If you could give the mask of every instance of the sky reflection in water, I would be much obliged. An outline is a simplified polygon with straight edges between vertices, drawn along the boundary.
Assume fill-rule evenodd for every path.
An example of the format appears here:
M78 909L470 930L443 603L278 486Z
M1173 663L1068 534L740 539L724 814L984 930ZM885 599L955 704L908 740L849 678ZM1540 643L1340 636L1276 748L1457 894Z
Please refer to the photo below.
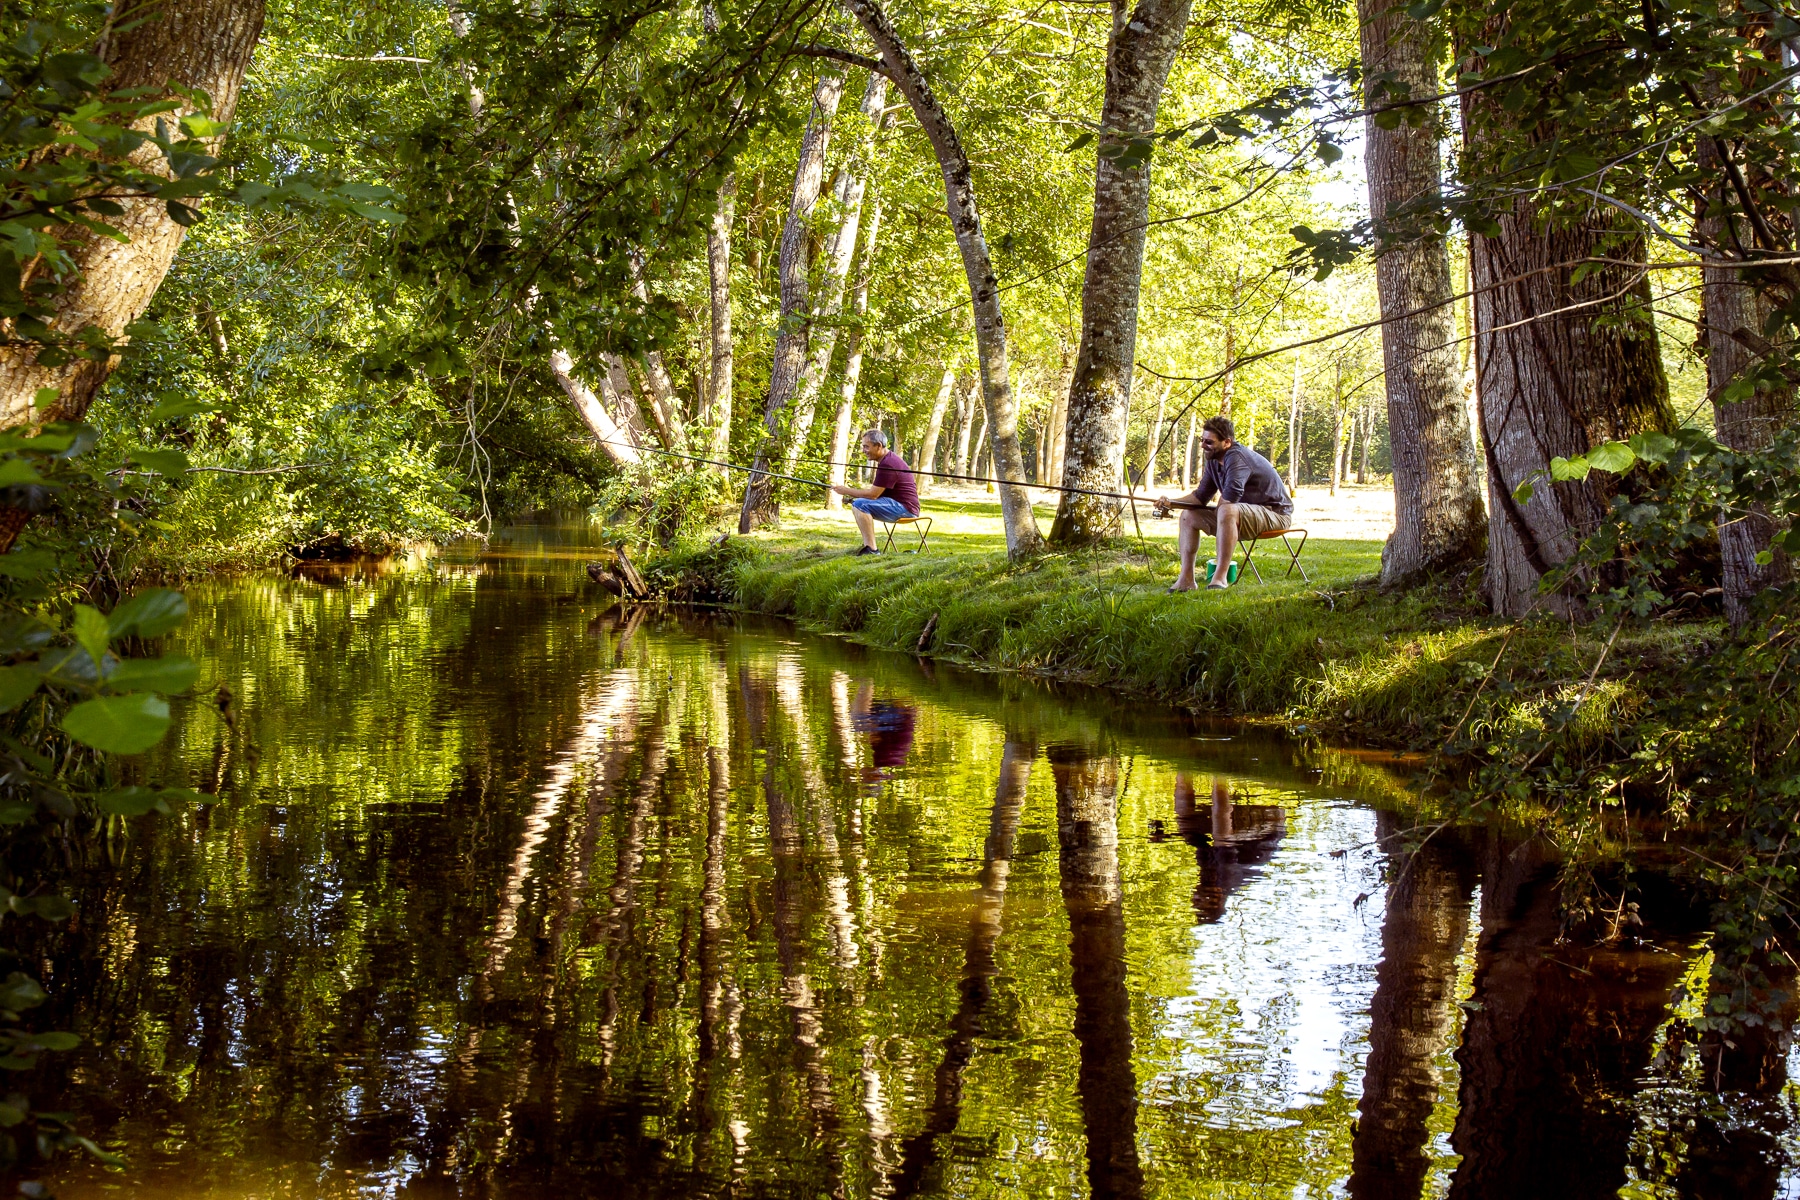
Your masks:
M207 681L146 773L218 791L219 805L138 830L118 872L97 872L84 894L79 939L52 988L92 1046L67 1057L84 1125L131 1156L125 1175L74 1164L55 1185L60 1196L596 1195L1305 1196L1792 1196L1787 1093L1707 1104L1685 1079L1654 1064L1671 989L1694 964L1692 914L1649 904L1654 944L1602 951L1555 945L1553 863L1493 833L1437 835L1393 885L1388 855L1409 840L1393 808L1405 785L1378 757L1304 749L1267 735L1205 728L1139 703L954 672L754 623L597 613L579 581L582 546L528 544L381 578L245 580L197 588L187 645Z

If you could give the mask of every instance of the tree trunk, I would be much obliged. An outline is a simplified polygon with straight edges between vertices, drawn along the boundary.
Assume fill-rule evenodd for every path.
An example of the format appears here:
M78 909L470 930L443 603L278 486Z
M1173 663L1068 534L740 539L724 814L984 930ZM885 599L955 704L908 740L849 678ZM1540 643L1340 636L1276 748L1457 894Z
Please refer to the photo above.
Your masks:
M868 309L868 298L882 213L881 203L878 195L870 203L869 217L862 238L863 247L852 297L853 320L847 333L845 361L833 434L828 481L835 484L843 484L850 455L855 403L863 360L863 323ZM836 509L842 506L842 498L828 490L825 499L826 509Z
M929 484L929 473L937 470L937 449L944 416L954 389L955 377L953 370L946 367L942 375L939 388L928 420L922 449L919 459L920 471L927 473L920 476L918 482L922 491Z
M876 0L840 0L844 8L855 17L878 48L889 75L900 88L932 144L945 181L947 210L963 260L970 289L991 449L1000 479L1000 502L1009 555L1015 558L1037 552L1043 543L1023 484L1024 474L1017 433L1017 408L1008 377L1006 329L999 291L979 216L969 163L952 122Z
M1793 420L1793 390L1760 387L1742 400L1727 403L1720 398L1724 388L1755 365L1759 357L1738 336L1760 337L1773 308L1770 299L1745 280L1742 270L1731 266L1703 269L1702 333L1718 441L1729 449L1752 453L1768 449L1778 432ZM1784 550L1770 547L1779 526L1763 512L1721 515L1719 525L1725 611L1733 625L1747 621L1754 594L1793 578L1793 563ZM1718 255L1729 254L1734 246L1754 244L1754 237L1743 217L1732 217L1736 199L1725 195L1729 185L1722 182L1715 187L1700 218L1700 241ZM1698 159L1707 179L1720 179L1724 166L1713 138L1700 138ZM1771 549L1771 560L1764 566L1756 562L1757 553Z
M1359 463L1356 482L1360 485L1367 484L1369 476L1370 447L1374 429L1375 415L1371 406L1365 401L1362 416L1362 432Z
M711 346L711 366L702 418L709 431L708 456L719 462L729 461L733 392L734 347L731 323L730 268L731 233L735 214L736 186L735 176L728 176L719 189L715 211L708 230L709 303ZM718 468L722 476L729 474L724 468Z
M764 417L765 435L753 466L764 471L778 456L788 418L788 409L804 369L810 329L808 220L818 200L832 121L842 95L844 75L827 67L815 82L811 112L801 143L787 221L783 232L778 270L781 299ZM752 472L747 483L740 513L739 532L746 535L754 525L772 518L776 511L773 478Z
M1329 494L1335 498L1340 483L1346 433L1345 408L1341 394L1342 369L1341 364L1337 367L1336 394L1334 398L1334 424L1330 474Z
M1060 486L1066 482L1067 462L1066 452L1069 417L1069 397L1067 391L1059 389L1053 400L1048 425L1048 442L1051 458L1049 476L1041 481L1052 487Z
M682 409L660 351L647 349L637 356L646 384L646 401L665 449L686 450L686 441ZM648 305L648 295L644 277L644 261L640 252L634 250L628 255L634 295L642 303Z
M807 364L799 383L784 461L787 474L795 472L805 447L836 346L844 291L854 262L870 165L867 160L844 169L835 195L841 218L826 249L820 301L815 309ZM869 120L871 136L879 129L886 98L888 80L878 72L871 72L860 107L862 115Z
M1495 613L1519 617L1539 602L1539 581L1597 527L1618 487L1614 476L1594 471L1586 480L1551 483L1539 476L1527 503L1516 502L1512 491L1556 456L1573 457L1607 441L1675 425L1654 329L1642 317L1650 299L1647 281L1632 266L1605 266L1576 284L1569 279L1573 264L1601 251L1599 231L1583 227L1539 231L1535 214L1523 209L1502 217L1500 238L1475 238L1477 354L1484 445L1489 461L1490 508L1486 590ZM1644 247L1609 243L1603 253L1617 261L1641 257ZM1547 610L1566 616L1571 608L1564 598L1546 597ZM1605 299L1629 288L1626 299Z
M1055 780L1061 890L1070 923L1072 987L1076 1000L1074 1030L1080 1050L1077 1084L1087 1140L1088 1174L1092 1196L1124 1200L1143 1195L1144 1181L1136 1144L1137 1091L1132 1061L1133 1043L1129 995L1125 983L1125 928L1118 846L1117 811L1118 760L1092 757L1078 747L1056 746L1047 752Z
M1397 525L1384 548L1381 581L1391 585L1479 557L1485 546L1486 520L1480 493L1480 465L1458 382L1453 291L1446 242L1437 231L1412 225L1396 210L1437 197L1440 187L1440 107L1409 105L1424 120L1383 130L1371 116L1365 119L1365 151L1371 212L1386 241L1376 261L1377 288L1383 317L1382 335ZM1384 0L1358 0L1367 106L1371 111L1398 101L1435 95L1440 84L1430 28ZM1386 95L1375 94L1382 75L1393 81Z
M1299 483L1302 360L1296 357L1290 404L1288 451L1288 488L1291 494L1297 491Z
M1166 402L1169 390L1166 385L1158 388L1157 406L1155 416L1150 426L1146 455L1146 465L1142 487L1147 491L1156 487L1157 457L1160 451Z
M574 374L572 360L566 351L559 348L550 352L550 367L557 381L600 444L602 449L616 464L632 466L640 465L642 461L639 443L633 431L620 423L615 410Z
M213 100L212 118L224 125L232 119L245 73L259 38L264 16L263 0L120 0L102 54L112 71L106 85L112 89L144 89L144 101L178 86L203 92ZM123 214L105 219L129 240L122 242L90 231L74 230L65 243L77 273L53 300L48 326L53 336L73 338L90 325L115 340L144 313L172 264L186 230L169 216L165 202L153 198L119 199ZM33 344L18 342L0 347L0 428L10 428L36 420L81 419L118 360L117 354L98 361L77 356L60 366L39 365ZM177 95L178 109L139 122L139 127L152 133L157 122L171 123L197 109ZM149 143L133 155L140 166L167 171L161 150ZM55 404L34 411L34 395L47 387L60 393ZM220 155L225 135L207 139L211 154Z
M971 438L977 427L979 379L972 380L962 405L962 421L957 450L957 473L966 475L971 473Z
M1159 100L1189 20L1192 0L1142 0L1128 12L1125 0L1113 0L1113 26L1109 44L1095 175L1094 202L1083 288L1082 335L1070 387L1062 477L1054 482L1096 491L1112 491L1124 451L1128 400L1133 376L1139 299L1150 194L1149 159L1134 161L1130 139L1154 131ZM1051 544L1066 546L1092 544L1106 537L1115 524L1120 500L1063 492L1050 535Z

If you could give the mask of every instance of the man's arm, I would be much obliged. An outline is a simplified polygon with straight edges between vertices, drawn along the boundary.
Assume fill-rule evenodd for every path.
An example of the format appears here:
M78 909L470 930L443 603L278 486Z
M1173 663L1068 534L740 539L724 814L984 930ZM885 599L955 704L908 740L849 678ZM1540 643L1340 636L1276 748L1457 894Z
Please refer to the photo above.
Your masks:
M847 485L832 485L831 490L842 496L849 498L874 499L881 497L887 489L879 486L871 486L859 488Z

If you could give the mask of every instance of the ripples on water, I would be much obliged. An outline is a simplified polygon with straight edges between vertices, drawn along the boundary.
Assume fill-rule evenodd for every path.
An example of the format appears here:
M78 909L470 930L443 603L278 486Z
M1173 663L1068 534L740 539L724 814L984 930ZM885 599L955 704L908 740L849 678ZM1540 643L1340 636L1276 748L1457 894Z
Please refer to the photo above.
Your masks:
M146 775L218 792L217 806L143 826L86 888L77 939L52 986L91 1046L65 1057L84 1126L130 1155L124 1175L72 1164L57 1194L211 1197L465 1196L1083 1196L1794 1196L1787 1089L1714 1101L1657 1058L1677 982L1699 968L1700 931L1677 900L1645 897L1653 937L1630 949L1558 945L1552 862L1495 833L1439 831L1409 860L1404 780L1385 756L1309 750L1262 732L1203 727L1145 704L960 673L752 622L600 611L580 576L581 547L541 542L388 575L250 579L196 588L187 644L206 680Z

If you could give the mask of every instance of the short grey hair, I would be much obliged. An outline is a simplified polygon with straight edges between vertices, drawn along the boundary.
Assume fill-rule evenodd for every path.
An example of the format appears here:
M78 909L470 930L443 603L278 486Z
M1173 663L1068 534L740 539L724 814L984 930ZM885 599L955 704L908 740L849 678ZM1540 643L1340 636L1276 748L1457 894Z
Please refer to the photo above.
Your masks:
M882 448L888 447L889 443L887 434L881 428L871 428L863 432L861 436L864 442L873 443Z

